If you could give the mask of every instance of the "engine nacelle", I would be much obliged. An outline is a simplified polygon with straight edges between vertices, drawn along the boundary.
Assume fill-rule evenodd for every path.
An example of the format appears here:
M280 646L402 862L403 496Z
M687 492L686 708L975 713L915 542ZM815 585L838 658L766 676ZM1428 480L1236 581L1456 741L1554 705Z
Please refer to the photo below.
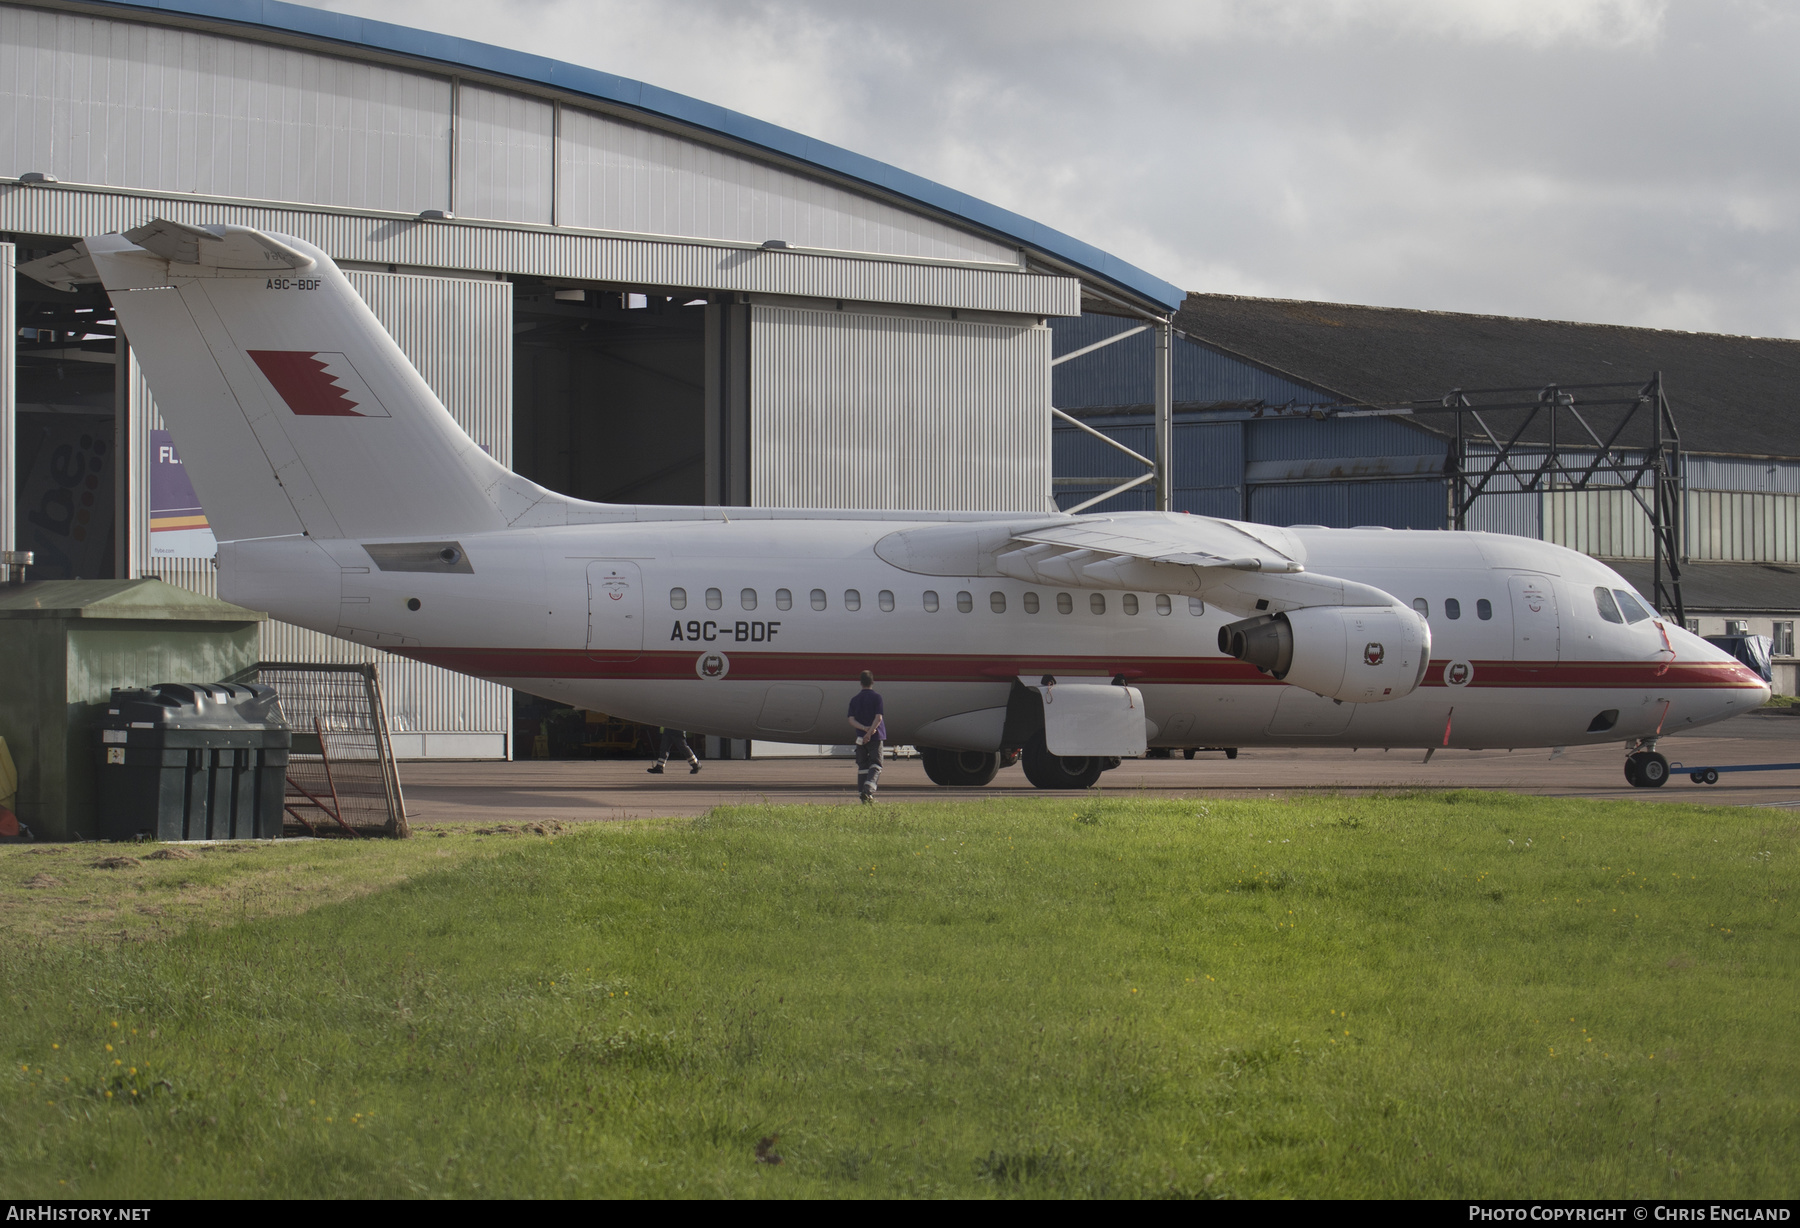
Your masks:
M1396 605L1385 607L1311 607L1234 622L1219 629L1220 648L1226 654L1249 663L1277 679L1327 697L1348 702L1380 702L1408 695L1421 683L1429 663L1431 639L1429 626L1415 612Z

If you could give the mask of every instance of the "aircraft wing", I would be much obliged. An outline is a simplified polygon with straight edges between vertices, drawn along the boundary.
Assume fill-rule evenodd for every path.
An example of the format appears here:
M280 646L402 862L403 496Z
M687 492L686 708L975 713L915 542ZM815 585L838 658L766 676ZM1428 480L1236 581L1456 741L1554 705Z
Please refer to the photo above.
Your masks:
M1305 548L1295 536L1279 528L1206 517L1146 512L1006 524L929 526L891 534L877 545L877 553L889 563L926 574L998 575L1043 585L1190 594L1230 612L1247 616L1319 606L1387 607L1401 604L1394 596L1372 586L1308 571Z

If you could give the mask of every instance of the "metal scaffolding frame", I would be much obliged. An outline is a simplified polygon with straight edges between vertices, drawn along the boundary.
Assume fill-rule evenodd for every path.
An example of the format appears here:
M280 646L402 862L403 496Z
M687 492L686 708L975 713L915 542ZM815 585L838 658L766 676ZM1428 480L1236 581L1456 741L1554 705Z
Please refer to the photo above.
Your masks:
M1049 413L1144 465L1147 471L1065 510L1076 514L1145 483L1155 481L1155 507L1162 512L1172 510L1173 486L1173 328L1168 318L1145 316L1146 322L1052 359L1053 368L1149 330L1153 332L1153 447L1154 459L1146 457L1053 405ZM1090 487L1114 482L1113 477L1057 477L1052 473L1052 506L1055 487Z
M1669 406L1660 370L1646 382L1619 382L1453 390L1439 398L1381 405L1360 403L1303 407L1318 415L1339 417L1455 415L1455 427L1444 470L1452 528L1465 529L1469 508L1483 495L1560 490L1624 489L1650 522L1653 550L1651 599L1660 614L1685 621L1680 575L1683 472L1680 433ZM1592 420L1597 410L1615 410L1617 416L1603 435ZM1500 491L1489 488L1499 478L1510 478L1514 489ZM1635 423L1648 438L1627 441L1626 433ZM1515 417L1503 429L1492 420L1499 413Z

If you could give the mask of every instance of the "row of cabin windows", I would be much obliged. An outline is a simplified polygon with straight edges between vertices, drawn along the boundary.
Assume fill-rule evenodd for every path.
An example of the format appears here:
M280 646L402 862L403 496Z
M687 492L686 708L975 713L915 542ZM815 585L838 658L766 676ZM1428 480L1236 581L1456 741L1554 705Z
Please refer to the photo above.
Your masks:
M1107 596L1100 592L1089 592L1087 599L1089 613L1103 616L1107 611ZM1120 596L1120 606L1126 615L1136 616L1142 608L1138 594L1127 593ZM842 594L842 608L853 612L862 609L862 597L859 590L849 589ZM739 593L740 608L747 611L758 609L759 597L756 589L746 588ZM1006 612L1009 603L1005 593L996 590L988 595L989 610L997 614ZM703 595L706 608L717 611L723 607L723 594L718 588L708 588ZM1156 614L1168 617L1173 611L1173 601L1168 594L1156 594L1153 598ZM1072 614L1075 608L1075 599L1070 593L1062 592L1055 596L1056 610L1062 614ZM974 596L968 591L958 591L953 598L958 611L968 613L974 610ZM942 605L937 591L925 590L922 594L922 609L927 612L938 612ZM669 600L672 610L684 610L689 596L684 588L677 587L670 590ZM1038 592L1026 592L1020 601L1026 613L1040 613L1041 601ZM774 591L775 608L785 611L792 608L793 596L790 590L783 588ZM811 609L825 611L829 603L826 590L812 589L809 595ZM889 590L880 590L877 595L878 608L885 612L896 609L895 594ZM1187 597L1187 603L1190 615L1197 616L1205 614L1205 604L1199 597Z
M1462 604L1457 598L1446 598L1443 603L1443 613L1448 620L1459 620L1462 616ZM1493 613L1491 602L1484 598L1476 601L1476 615L1479 620L1486 621L1492 619ZM1430 620L1430 602L1424 598L1414 598L1411 606L1425 619Z

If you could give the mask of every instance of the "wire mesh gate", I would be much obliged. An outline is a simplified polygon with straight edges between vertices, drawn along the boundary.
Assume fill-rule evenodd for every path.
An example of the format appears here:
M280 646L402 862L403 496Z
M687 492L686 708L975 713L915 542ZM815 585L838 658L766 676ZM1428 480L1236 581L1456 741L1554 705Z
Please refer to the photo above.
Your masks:
M283 712L294 731L286 783L284 835L405 837L411 835L374 664L262 663L258 665L258 681L275 689Z

